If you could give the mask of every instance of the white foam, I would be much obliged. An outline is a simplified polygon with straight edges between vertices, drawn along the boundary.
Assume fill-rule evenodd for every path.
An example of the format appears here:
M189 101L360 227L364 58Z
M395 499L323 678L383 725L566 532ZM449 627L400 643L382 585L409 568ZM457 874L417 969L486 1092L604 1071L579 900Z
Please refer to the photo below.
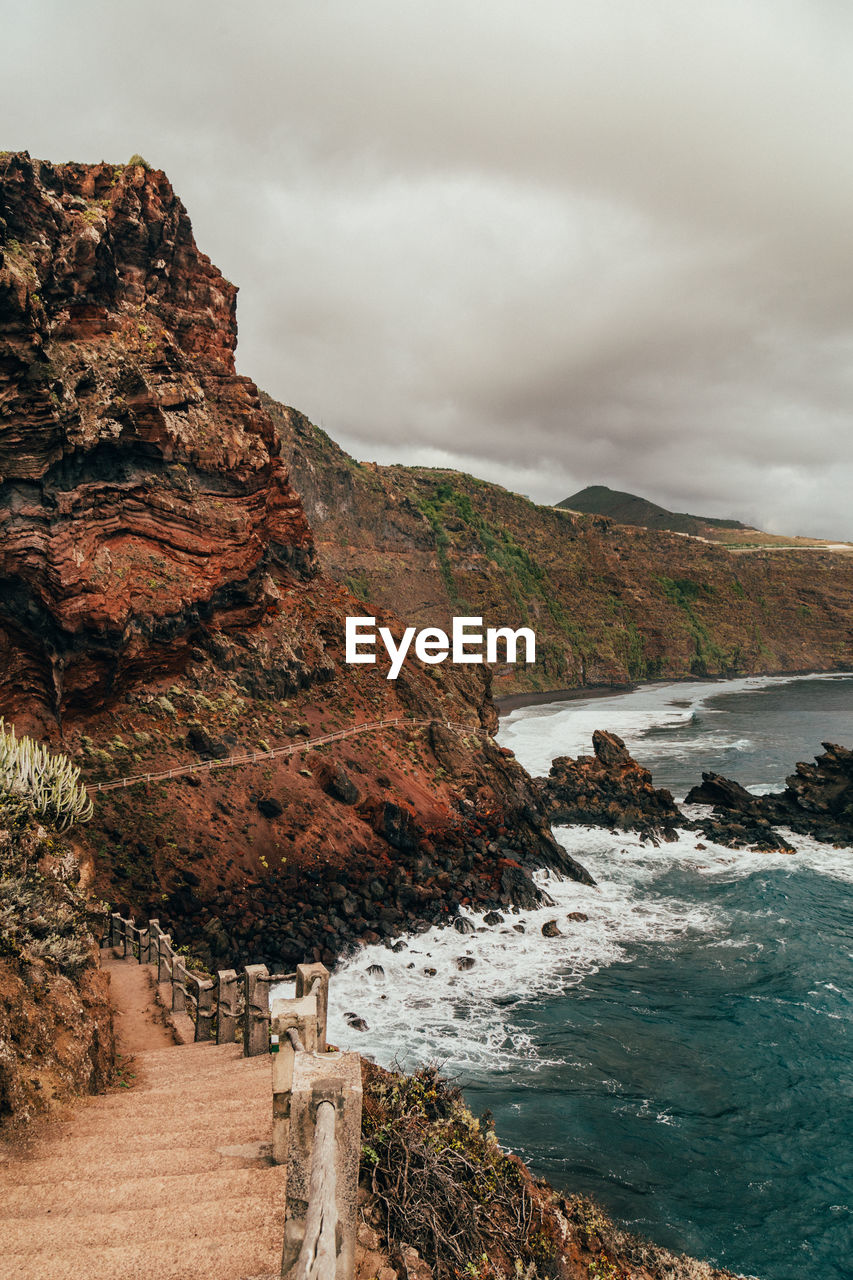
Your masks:
M701 709L703 717L714 714L714 709L707 706L708 700L725 693L741 693L805 679L829 680L850 677L853 673L831 673L808 676L748 677L724 681L664 682L644 686L625 694L519 708L501 720L498 737L501 744L511 748L524 767L535 776L547 774L554 756L590 754L593 731L603 726L622 737L630 751L643 760L672 753L672 743L664 736L658 741L648 735L650 730L676 729L689 723ZM751 744L747 740L702 733L695 741L679 742L678 751L699 755L710 747L727 747L733 750L747 750Z
M653 942L663 945L688 933L703 935L710 946L733 946L726 913L700 892L680 901L658 884L675 866L698 878L734 879L760 870L809 868L845 881L853 880L853 854L785 833L798 852L795 856L730 849L705 840L700 833L682 831L676 841L654 848L632 833L614 834L596 827L556 828L555 836L598 880L595 888L541 874L536 878L555 901L555 906L504 914L504 923L486 927L481 914L463 913L477 932L463 935L452 928L433 928L423 935L401 937L398 952L380 944L364 948L336 968L329 1019L330 1042L360 1051L384 1064L407 1067L435 1059L464 1081L494 1079L496 1073L535 1074L552 1061L534 1032L533 1004L568 990L599 969L629 957L636 946ZM553 755L588 752L592 731L604 721L631 746L648 728L684 724L715 693L756 689L802 677L750 678L724 683L660 684L608 699L605 708L596 700L519 709L502 722L500 738L532 773L547 773ZM355 1031L344 1017L353 1012L369 1024L366 1032ZM542 936L542 925L553 918L562 934L554 939ZM459 971L455 960L466 955L474 958L473 968ZM586 923L567 921L569 911L588 915ZM748 750L747 739L728 742L732 750ZM370 965L382 965L383 976L367 974ZM702 735L696 749L708 749L710 735ZM692 805L688 817L711 811Z
M688 931L713 932L721 921L705 905L681 902L647 890L674 858L696 856L692 834L661 851L642 845L638 837L628 833L618 838L594 828L564 828L555 832L563 845L587 864L599 883L596 888L539 874L536 879L555 901L555 906L516 913L503 912L504 924L485 927L482 916L466 913L478 931L465 936L452 928L434 928L422 936L402 938L406 949L396 952L382 945L368 946L340 965L334 977L335 1005L329 1016L331 1042L355 1048L386 1064L396 1060L407 1066L439 1057L450 1071L463 1071L468 1079L502 1070L536 1072L548 1061L524 1030L524 1009L534 1001L563 992L599 968L624 958L632 944L652 940L665 941ZM354 1032L343 1015L354 1012L367 1021L369 1032ZM541 934L544 922L556 920L562 936L548 939ZM472 969L458 971L455 959L468 955L476 960ZM385 976L371 978L366 971L371 964L382 965ZM567 921L568 912L586 913L588 922ZM514 931L515 924L523 924L525 933Z
M767 870L809 868L848 882L853 881L853 850L840 850L785 832L798 854L762 854L720 846L691 831L682 831L675 842L652 846L630 832L614 834L597 828L571 827L554 830L562 845L587 866L598 882L596 888L539 874L536 879L555 901L555 906L504 914L504 924L486 927L480 914L464 913L478 931L465 936L452 928L433 928L421 936L403 936L400 952L383 945L367 946L336 968L328 1032L331 1042L363 1053L386 1065L412 1066L438 1058L446 1071L469 1081L492 1078L502 1070L532 1075L555 1062L526 1029L525 1011L541 999L561 994L604 966L628 958L636 945L652 942L663 945L687 933L704 935L709 946L732 946L726 912L706 901L681 901L655 886L675 866L697 877L730 880ZM354 1012L368 1023L368 1032L354 1031L343 1015ZM544 938L541 925L555 919L563 936ZM475 958L472 969L460 971L454 962L463 955ZM587 914L586 923L567 921L568 911ZM370 977L367 968L381 964L385 975ZM708 811L692 805L691 816ZM514 932L514 924L523 924L525 933Z

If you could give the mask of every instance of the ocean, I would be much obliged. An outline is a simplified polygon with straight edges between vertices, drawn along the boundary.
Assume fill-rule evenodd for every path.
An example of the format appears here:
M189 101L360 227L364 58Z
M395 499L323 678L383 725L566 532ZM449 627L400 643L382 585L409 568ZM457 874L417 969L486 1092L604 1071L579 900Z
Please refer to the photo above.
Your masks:
M474 915L475 934L437 929L406 939L403 951L371 946L340 966L333 979L329 1039L393 1066L435 1061L461 1085L474 1112L492 1111L499 1140L559 1189L591 1194L626 1227L661 1244L767 1280L848 1280L853 1273L853 1069L850 1052L853 984L853 853L794 836L795 856L734 851L685 832L675 844L645 845L634 835L575 827L554 829L557 837L597 878L596 888L539 876L556 906L512 914L491 928ZM779 788L797 760L812 759L825 739L853 746L853 675L663 684L608 698L583 699L518 709L503 720L499 737L532 773L546 773L555 755L589 753L595 727L620 733L637 759L680 800L707 768L735 778L756 791ZM342 1018L350 1010L367 1020L369 1031L355 1033ZM542 937L542 924L556 919L561 937ZM454 961L466 954L475 966L460 973ZM574 910L589 916L583 924L565 919ZM366 968L381 963L385 976L369 977Z

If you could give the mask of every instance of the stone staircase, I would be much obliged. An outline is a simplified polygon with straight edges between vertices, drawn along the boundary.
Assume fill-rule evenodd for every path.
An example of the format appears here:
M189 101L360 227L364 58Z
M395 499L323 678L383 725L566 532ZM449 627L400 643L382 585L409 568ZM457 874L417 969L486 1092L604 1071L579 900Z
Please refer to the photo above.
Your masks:
M24 1147L0 1151L0 1275L6 1280L242 1280L280 1275L285 1205L285 1168L271 1164L271 1064L268 1056L244 1058L239 1045L169 1044L170 1034L157 1015L149 972L132 961L109 961L118 1008L117 1029L122 1050L133 1055L124 1069L131 1087L80 1100L66 1116L42 1125Z

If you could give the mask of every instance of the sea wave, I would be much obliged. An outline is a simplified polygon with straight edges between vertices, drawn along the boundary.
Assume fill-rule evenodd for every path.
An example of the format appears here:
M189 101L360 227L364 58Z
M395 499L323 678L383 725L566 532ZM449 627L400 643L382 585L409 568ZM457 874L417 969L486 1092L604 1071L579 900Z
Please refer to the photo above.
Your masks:
M502 719L498 737L501 744L512 749L525 768L534 775L547 775L553 758L562 755L574 756L590 753L593 730L603 727L619 735L641 763L670 755L674 745L665 731L683 729L701 712L703 719L716 713L708 703L722 694L746 693L795 681L849 679L852 673L820 673L809 676L754 676L724 681L664 682L646 685L625 694L518 708ZM746 739L711 733L698 735L695 742L679 740L678 752L698 755L716 746L738 751L748 750L752 744Z
M564 993L604 966L629 958L635 949L651 942L662 947L688 933L706 938L708 946L726 945L730 926L726 910L710 894L675 896L665 888L674 868L695 877L727 881L781 869L792 872L805 868L853 883L853 850L841 850L786 832L797 854L760 854L713 844L694 831L681 831L676 841L655 847L631 832L617 834L592 827L563 827L554 832L567 851L584 862L599 883L592 887L538 873L536 878L555 903L535 910L502 913L502 923L487 926L481 913L462 912L475 931L466 935L449 926L365 947L338 965L334 977L335 996L329 1016L330 1041L357 1050L383 1064L408 1068L438 1058L446 1071L474 1082L504 1070L529 1075L558 1064L525 1028L525 1010L544 1000ZM369 1029L357 1032L346 1018L355 1013ZM560 936L544 937L542 927L553 919ZM459 970L457 960L473 959L473 967ZM578 911L589 918L570 922L567 915ZM382 973L369 973L371 966L380 966Z

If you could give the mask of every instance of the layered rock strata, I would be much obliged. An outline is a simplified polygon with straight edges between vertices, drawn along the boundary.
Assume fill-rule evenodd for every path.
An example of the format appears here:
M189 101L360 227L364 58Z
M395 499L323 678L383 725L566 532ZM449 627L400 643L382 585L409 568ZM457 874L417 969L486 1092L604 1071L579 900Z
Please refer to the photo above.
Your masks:
M49 165L22 154L0 156L0 708L11 714L40 705L59 715L107 702L136 679L179 668L200 636L258 622L276 601L266 574L273 563L299 576L313 571L314 557L310 529L277 452L273 429L252 382L234 371L236 290L197 248L186 211L163 173L140 165Z

